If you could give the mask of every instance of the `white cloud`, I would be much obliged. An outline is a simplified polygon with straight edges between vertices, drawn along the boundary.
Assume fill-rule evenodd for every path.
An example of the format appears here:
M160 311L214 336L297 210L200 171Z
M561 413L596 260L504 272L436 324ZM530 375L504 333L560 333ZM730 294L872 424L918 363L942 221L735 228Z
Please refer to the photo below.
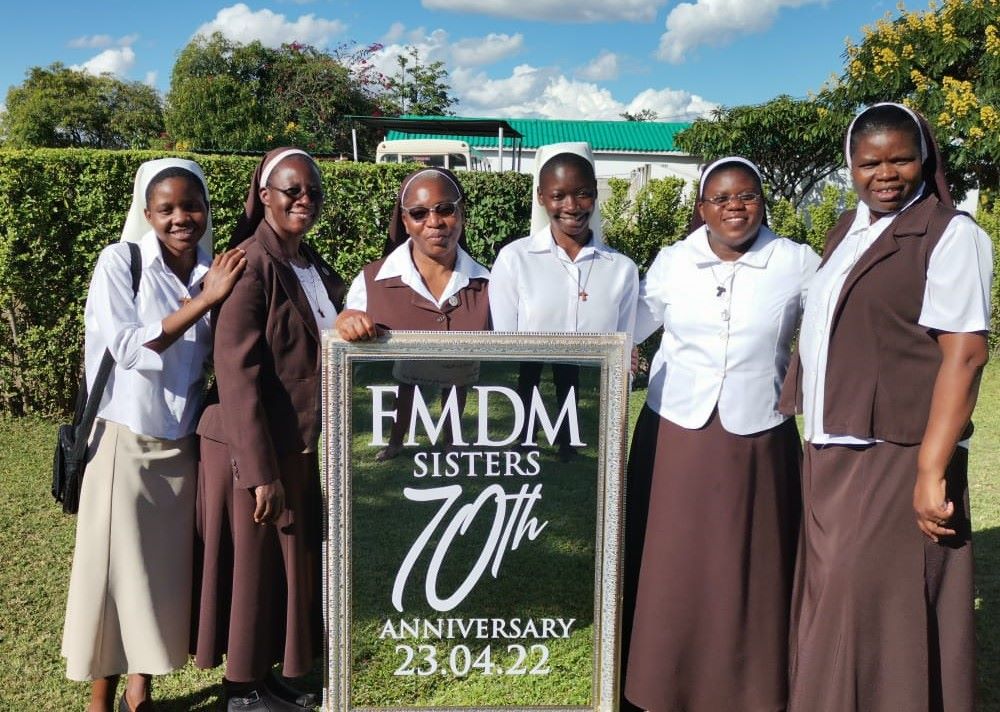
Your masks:
M485 37L463 39L451 44L451 55L454 65L458 67L472 66L495 63L520 51L523 46L523 35L519 33L514 35L491 33Z
M245 3L238 3L229 7L221 9L213 20L200 26L195 33L207 36L216 31L233 41L247 43L257 40L269 47L277 47L284 43L299 42L320 47L326 46L332 38L344 32L346 25L338 20L329 20L317 17L312 13L304 15L293 21L286 19L285 15L266 9L252 11Z
M108 47L114 44L121 47L133 45L140 35L136 34L131 34L123 36L115 40L111 35L105 34L97 34L81 36L73 39L68 42L68 46L74 48L101 48Z
M578 73L581 78L592 81L606 81L616 79L619 74L619 61L618 56L614 53L603 49L598 56L580 70Z
M533 114L535 105L544 93L548 85L559 76L554 68L538 68L523 64L515 67L509 77L497 79L487 77L484 72L474 73L468 70L458 69L451 74L453 94L461 99L461 108L457 113L474 116L480 115L527 116Z
M100 48L110 46L114 40L110 35L104 34L99 34L97 35L88 35L75 38L69 41L68 46L74 48Z
M452 42L447 31L438 29L428 32L424 26L408 30L400 23L394 23L387 34L396 40L392 43L387 43L371 57L371 61L378 71L388 76L394 76L399 70L397 57L406 56L409 60L409 51L411 47L416 49L421 63L444 62L450 76L465 68L490 64L517 53L523 46L523 35L490 34L486 37L466 38Z
M618 120L623 111L637 112L645 108L653 109L662 119L677 121L689 120L706 114L718 105L688 92L669 89L646 89L627 103L615 98L610 91L595 84L566 78L556 68L546 67L539 68L524 64L516 67L507 78L491 78L481 72L477 73L459 69L452 74L454 94L462 99L457 113L470 116L533 117L557 119Z
M119 49L107 49L80 65L71 65L71 69L82 71L98 76L107 73L124 78L135 63L135 54L131 47L126 46Z
M647 108L655 111L659 119L665 121L690 121L696 118L706 116L714 109L720 105L707 100L698 95L683 90L665 89L654 89L650 88L643 91L634 97L624 111L635 114Z
M403 37L405 30L405 26L402 22L393 22L389 29L382 38L381 41L384 44L392 44L398 42Z
M659 7L665 4L666 0L576 0L572 5L562 0L422 0L422 6L430 9L485 14L509 18L558 22L587 22L620 21L647 22L654 20Z
M158 75L157 71L153 70L146 73L143 83L151 87L155 88Z
M661 36L657 56L672 63L681 63L689 51L701 45L720 46L730 43L741 36L762 32L772 25L781 9L794 8L828 0L758 0L751 2L744 0L696 0L679 4L671 10L666 20L666 32Z

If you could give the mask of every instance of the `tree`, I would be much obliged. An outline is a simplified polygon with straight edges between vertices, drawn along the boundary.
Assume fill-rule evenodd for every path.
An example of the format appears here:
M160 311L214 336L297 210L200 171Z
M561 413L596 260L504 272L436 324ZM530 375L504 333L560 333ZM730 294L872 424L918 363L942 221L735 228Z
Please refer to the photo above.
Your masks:
M161 101L155 90L141 83L124 81L109 75L95 76L55 63L46 68L34 66L28 70L24 83L9 90L6 99L6 110L0 120L7 145L13 147L83 147L106 148L148 148L162 133L164 128Z
M451 114L450 107L458 101L450 95L451 88L448 82L448 73L442 61L436 61L429 64L422 64L417 48L410 46L405 54L397 55L397 63L401 69L390 80L390 88L398 104L399 113L403 113L426 116L445 115Z
M215 32L211 37L198 36L181 51L172 72L166 119L169 134L180 145L194 148L232 150L264 150L280 144L296 144L315 152L351 151L350 131L340 119L345 115L373 115L384 111L387 80L375 71L369 59L377 44L354 51L343 46L328 54L308 45L293 43L275 49L264 47L260 42L236 43ZM364 141L371 143L375 137L363 134Z
M759 167L773 199L785 199L797 207L806 195L823 180L843 165L842 139L850 119L848 112L823 99L799 100L783 95L761 105L715 109L709 119L699 119L675 137L676 144L684 150L707 160L729 155L740 155L752 161Z
M644 108L635 113L631 113L627 111L620 113L620 117L626 121L635 122L657 121L659 117L657 112L648 108Z
M895 19L889 14L864 29L861 44L847 43L844 72L830 92L845 104L855 106L886 100L901 101L922 112L933 126L946 158L949 181L957 198L973 186L993 190L1000 188L1000 71L1000 0L946 0L940 6L932 2L926 11L899 10Z
M276 60L276 53L256 41L247 45L231 42L217 32L209 38L198 36L184 47L173 67L165 117L169 135L182 148L257 150L268 147L268 135L278 131L269 94L272 87L269 70Z

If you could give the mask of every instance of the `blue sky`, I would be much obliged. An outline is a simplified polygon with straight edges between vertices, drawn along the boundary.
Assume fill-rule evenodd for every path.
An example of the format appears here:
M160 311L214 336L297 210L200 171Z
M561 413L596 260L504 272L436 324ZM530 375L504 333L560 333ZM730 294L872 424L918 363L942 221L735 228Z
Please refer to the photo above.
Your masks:
M196 32L216 29L239 41L259 39L269 46L295 40L330 49L342 43L384 43L375 60L388 74L396 71L395 57L406 44L419 47L423 59L444 61L458 104L456 113L473 116L615 119L623 111L653 110L665 119L688 120L715 107L761 102L783 93L804 97L842 69L845 38L859 38L861 29L894 8L894 3L869 0L378 0L248 0L244 2L178 0L168 3L123 1L85 3L73 0L10 3L4 11L4 41L0 47L0 90L21 82L28 67L56 62L149 83L165 93L175 56ZM924 9L927 5L910 3L911 8Z

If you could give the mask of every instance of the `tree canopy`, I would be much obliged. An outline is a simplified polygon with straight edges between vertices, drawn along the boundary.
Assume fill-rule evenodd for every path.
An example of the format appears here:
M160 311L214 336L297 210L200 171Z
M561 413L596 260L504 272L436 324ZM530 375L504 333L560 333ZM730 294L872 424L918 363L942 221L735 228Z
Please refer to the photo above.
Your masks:
M729 155L741 155L752 161L759 167L773 198L784 198L797 207L804 197L825 178L843 165L842 141L849 119L848 113L820 100L801 100L782 95L764 104L716 109L709 118L696 120L690 127L677 135L674 139L680 148L707 161Z
M194 148L224 150L259 150L282 144L296 144L316 152L352 151L350 127L339 119L348 115L397 115L403 111L425 114L444 114L453 103L442 62L422 63L415 47L399 57L400 73L390 79L376 70L370 56L381 47L377 43L359 49L344 45L328 53L308 45L292 43L273 50L256 41L242 45L216 33L209 37L196 37L181 52L173 69L165 119L170 136L180 145ZM367 129L358 129L363 153L372 153L377 137Z
M973 186L994 190L1000 188L1000 55L1000 0L945 0L941 5L932 2L926 11L899 10L896 17L889 14L863 30L863 38L859 44L847 43L845 69L838 83L830 90L838 102L854 106L886 100L901 101L922 112L933 126L946 158L949 181L958 198Z
M6 109L0 121L7 145L17 147L147 148L160 137L165 126L160 98L153 88L137 82L122 81L109 75L95 76L54 63L48 67L31 67L21 85L10 88L6 97Z
M395 104L393 113L402 113L425 116L452 115L450 108L457 101L451 94L447 71L442 61L422 63L417 48L410 46L405 54L401 54L396 57L399 70L389 81L389 87Z

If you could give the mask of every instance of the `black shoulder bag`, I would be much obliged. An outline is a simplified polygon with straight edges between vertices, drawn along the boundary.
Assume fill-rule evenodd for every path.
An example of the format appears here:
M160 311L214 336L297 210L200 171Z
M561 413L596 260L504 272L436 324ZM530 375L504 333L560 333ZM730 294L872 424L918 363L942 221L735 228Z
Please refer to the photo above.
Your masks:
M61 504L65 513L74 514L78 511L80 494L86 461L88 441L102 395L114 364L110 350L105 350L92 390L88 397L85 373L81 378L77 394L73 423L59 425L54 455L51 492L55 500ZM137 244L129 242L133 300L137 294L142 270L140 250Z

